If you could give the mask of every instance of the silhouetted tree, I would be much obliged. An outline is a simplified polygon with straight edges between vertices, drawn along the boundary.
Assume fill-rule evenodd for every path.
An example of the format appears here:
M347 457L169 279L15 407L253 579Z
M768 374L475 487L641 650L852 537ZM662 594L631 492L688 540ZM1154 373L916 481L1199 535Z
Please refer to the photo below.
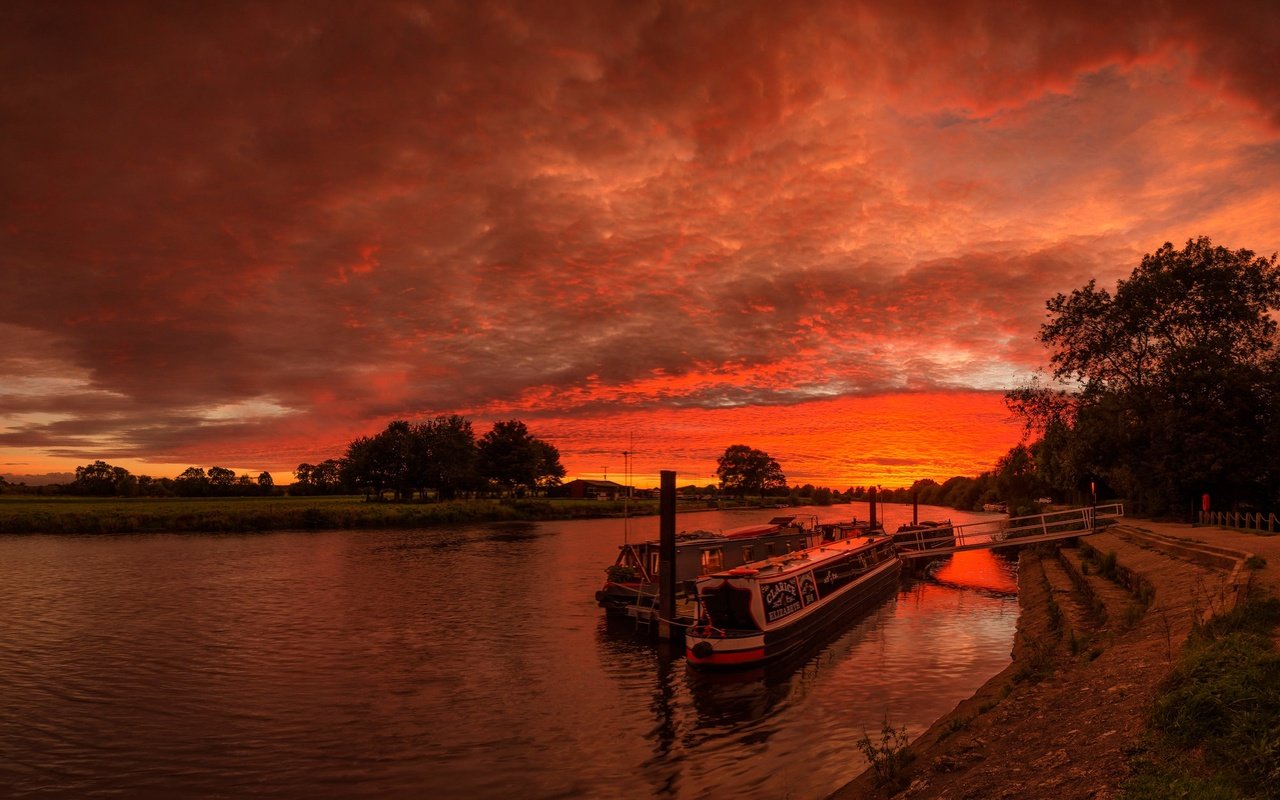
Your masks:
M129 496L137 494L137 481L125 468L110 465L100 459L88 465L77 467L75 471L76 476L69 488L73 493L85 495L102 496L124 495Z
M1011 392L1006 401L1041 438L1032 448L1039 468L1058 491L1075 493L1092 479L1103 480L1150 512L1190 511L1194 498L1206 490L1218 498L1276 503L1280 486L1280 423L1276 422L1280 391L1276 312L1280 310L1280 273L1275 255L1263 259L1246 250L1229 251L1202 237L1176 251L1170 243L1144 258L1128 279L1119 281L1114 294L1097 288L1094 281L1068 295L1059 294L1047 303L1050 319L1039 332L1061 387L1030 386Z
M1031 449L1019 444L1009 450L1007 454L998 460L995 469L995 484L1000 500L1006 503L1012 514L1031 513L1029 508L1034 498L1043 493L1045 488L1037 473L1036 462Z
M728 447L719 459L716 473L722 489L736 493L741 497L749 491L759 491L762 498L767 490L786 487L786 479L778 463L765 452L745 445L738 444Z
M208 494L209 482L204 469L200 467L192 467L185 469L175 480L175 484L178 494L185 496L203 496Z
M211 494L221 496L234 494L236 477L234 471L223 467L214 466L209 468L206 474L207 483Z
M560 464L558 449L529 434L526 424L516 419L498 423L478 441L478 465L480 476L494 483L506 492L517 493L557 482L566 473Z
M459 492L474 488L478 480L477 471L478 452L476 438L470 421L459 415L437 417L413 427L417 487L435 489L441 499L453 499Z

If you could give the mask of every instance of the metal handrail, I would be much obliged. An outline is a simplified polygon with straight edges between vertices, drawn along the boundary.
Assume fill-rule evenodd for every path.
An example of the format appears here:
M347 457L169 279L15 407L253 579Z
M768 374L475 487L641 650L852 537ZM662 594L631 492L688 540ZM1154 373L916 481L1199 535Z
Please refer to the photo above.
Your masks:
M1047 541L1096 533L1098 521L1117 519L1124 516L1123 504L1115 503L1101 506L1090 506L1052 512L956 525L938 529L939 536L897 544L903 556L934 554L996 546L1022 540Z
M1200 514L1200 524L1213 525L1248 530L1263 531L1265 526L1266 532L1273 533L1280 530L1280 520L1274 512L1266 514L1247 512L1223 512L1205 511Z

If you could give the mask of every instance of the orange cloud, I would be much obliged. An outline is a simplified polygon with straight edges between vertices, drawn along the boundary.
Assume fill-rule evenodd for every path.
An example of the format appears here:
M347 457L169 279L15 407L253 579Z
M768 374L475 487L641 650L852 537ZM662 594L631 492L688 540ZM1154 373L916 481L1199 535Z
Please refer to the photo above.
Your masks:
M1162 243L1205 234L1230 247L1279 250L1276 56L1280 15L1270 4L1071 3L1013 8L973 2L832 2L809 4L568 3L551 6L387 3L247 9L15 2L0 10L1 109L8 157L0 161L0 276L0 449L66 462L96 455L173 462L318 457L393 417L466 410L489 419L518 414L585 436L602 421L659 420L676 434L718 421L774 427L843 401L901 441L891 405L953 396L977 424L990 421L967 400L1014 384L1044 360L1034 338L1046 298L1096 277L1108 283ZM798 464L828 465L835 475L899 475L793 450ZM965 464L987 463L990 447L962 437Z

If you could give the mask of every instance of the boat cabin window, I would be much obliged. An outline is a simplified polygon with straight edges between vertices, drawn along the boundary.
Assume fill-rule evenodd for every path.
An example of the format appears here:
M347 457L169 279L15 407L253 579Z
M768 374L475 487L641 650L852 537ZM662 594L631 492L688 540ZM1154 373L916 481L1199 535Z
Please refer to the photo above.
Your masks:
M752 561L752 547L742 547L742 559L743 563L747 563Z
M649 555L649 566L648 571L650 576L657 576L659 573L660 553L656 552L651 552Z
M701 566L703 574L721 571L724 565L723 550L719 548L705 549L701 551Z
M774 548L773 543L768 543L766 546L766 554L771 557L774 553Z
M758 630L758 626L751 613L752 591L745 589L738 589L725 582L718 587L704 590L701 596L702 607L714 627L724 630Z

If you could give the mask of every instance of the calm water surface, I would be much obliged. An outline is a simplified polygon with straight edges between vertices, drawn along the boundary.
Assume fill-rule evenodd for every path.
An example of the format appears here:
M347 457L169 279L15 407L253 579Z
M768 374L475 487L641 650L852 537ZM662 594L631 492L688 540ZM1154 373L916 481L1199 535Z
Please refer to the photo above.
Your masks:
M622 538L622 520L462 526L437 530L261 534L257 535L0 536L0 795L72 797L682 797L819 797L843 784L863 766L855 742L886 718L916 734L1007 664L1017 613L1013 569L988 553L957 554L930 579L904 582L898 594L785 669L714 680L689 672L680 658L639 640L626 624L607 626L593 598ZM773 511L682 514L677 527L717 529L764 521ZM826 519L866 517L865 505L808 510ZM656 538L656 517L629 521L632 538ZM975 519L983 516L925 507L921 517ZM910 507L886 506L890 527L910 516Z

